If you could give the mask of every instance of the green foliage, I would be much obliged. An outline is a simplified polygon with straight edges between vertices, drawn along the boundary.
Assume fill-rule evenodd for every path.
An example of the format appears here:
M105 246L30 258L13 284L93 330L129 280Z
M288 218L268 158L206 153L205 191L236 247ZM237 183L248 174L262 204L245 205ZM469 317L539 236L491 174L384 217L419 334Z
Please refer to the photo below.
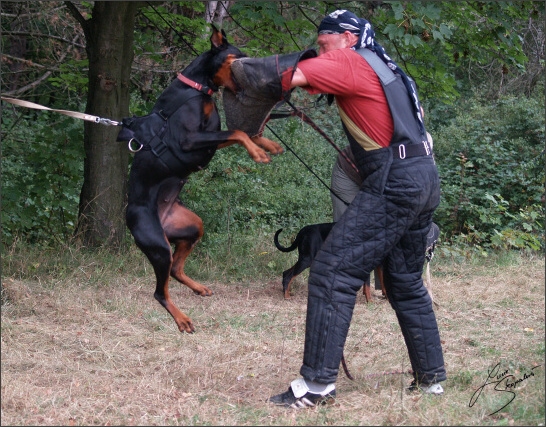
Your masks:
M271 128L293 152L286 150L284 154L273 157L272 163L267 165L254 163L243 148L237 146L219 150L208 167L199 173L191 176L181 195L184 202L204 219L206 229L205 242L209 239L228 239L231 234L269 235L282 226L289 233L296 232L303 226L310 223L331 221L331 203L328 191L312 173L295 157L294 152L329 186L331 168L337 154L314 130L295 119L284 119L268 123ZM271 139L278 140L267 129L265 135Z
M387 2L390 7L383 7L370 19L376 28L376 38L416 82L420 90L422 98L450 103L454 102L465 88L461 83L473 84L468 75L483 80L492 78L484 70L494 69L517 74L523 70L528 59L523 49L522 25L514 25L526 21L536 8L536 2ZM383 40L378 36L380 32L388 39Z
M88 59L84 59L80 60L70 60L60 65L58 74L49 78L48 80L52 87L56 88L59 93L64 93L68 98L83 94L87 91L88 81L88 76L86 70L89 66Z
M436 156L442 179L443 199L436 216L446 243L445 250L463 253L471 247L483 253L495 248L543 249L544 136L543 99L518 99L498 96L506 79L515 78L529 65L523 37L528 21L542 22L543 9L539 2L325 2L317 1L283 2L236 1L221 25L231 41L252 57L288 53L314 46L317 26L324 15L342 6L369 20L375 28L377 40L416 81L427 113L426 120L436 143ZM240 146L219 150L207 169L191 176L181 195L184 202L205 220L205 238L197 250L208 252L224 245L235 253L234 238L270 238L277 228L284 228L287 240L303 225L331 220L331 205L328 191L289 150L268 165L256 165ZM82 122L52 114L4 110L2 120L3 157L2 241L10 245L17 237L36 244L65 240L73 232L83 175ZM204 2L179 1L144 3L137 13L130 113L137 115L147 115L160 94L175 74L209 46L210 28L204 18ZM65 40L78 40L77 46L49 37L28 38L25 73L17 73L20 87L39 79L45 67L53 73L38 87L20 97L53 107L83 111L87 86L86 61L82 31L61 2L6 3L13 16L30 16L31 27L44 34L62 35ZM328 185L336 152L310 127L292 118L268 124ZM323 106L305 111L341 146L346 143L336 112ZM9 35L13 18L2 15L2 42L7 52L16 40ZM7 88L14 63L10 58L2 63L2 86ZM293 100L299 107L313 104L296 90ZM88 20L93 3L84 2L77 4ZM239 255L249 257L252 247L244 244ZM485 93L489 96L489 105L477 102ZM268 130L265 135L275 140L279 139ZM543 89L543 75L536 86ZM457 105L462 93L467 98Z
M237 41L242 37L246 40L240 45L249 56L264 56L282 53L288 53L304 49L313 45L316 38L316 28L310 20L322 20L323 14L317 13L316 8L320 2L266 2L236 1L230 10L230 14L235 17L233 24L227 22L225 27L228 34L234 34ZM306 15L302 15L302 11L306 11Z
M170 2L147 5L139 10L139 14L136 26L141 29L135 33L135 55L146 55L150 60L162 63L166 48L180 53L185 52L191 55L199 54L209 48L209 39L203 36L208 35L209 29L204 18L204 2L181 1L179 2Z
M77 218L79 195L83 178L83 139L82 122L52 113L19 111L11 113L8 108L4 108L2 118L2 209L1 213L2 225L2 242L10 246L16 238L34 244L45 244L66 240L72 232Z
M544 207L543 203L545 178L544 173L544 133L543 100L506 98L492 104L481 104L474 98L457 108L457 117L448 125L431 132L434 136L436 158L442 181L442 200L435 219L447 240L453 243L466 243L480 250L512 248L538 250L544 250Z

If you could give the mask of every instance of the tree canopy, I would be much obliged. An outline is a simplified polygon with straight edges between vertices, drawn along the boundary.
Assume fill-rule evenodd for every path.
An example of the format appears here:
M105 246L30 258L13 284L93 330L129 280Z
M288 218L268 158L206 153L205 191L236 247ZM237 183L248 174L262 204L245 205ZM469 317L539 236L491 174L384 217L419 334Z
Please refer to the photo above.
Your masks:
M157 97L175 75L197 55L208 48L209 23L213 22L225 29L231 41L251 57L298 51L314 45L318 23L328 13L338 8L346 8L369 20L374 27L377 40L416 82L431 127L450 124L457 103L476 96L493 102L507 96L531 97L543 90L544 70L544 3L537 1L490 2L469 1L455 2L333 1L281 1L267 2L239 1L111 2L3 1L1 14L2 42L1 86L3 95L26 99L54 108L70 109L95 114L143 115L148 113ZM104 208L105 217L87 231L86 245L119 245L125 232L120 217L125 198L123 181L131 159L124 155L113 155L109 149L97 150L98 176L84 160L102 143L105 148L115 144L115 131L93 135L93 128L53 114L4 107L2 123L3 157L3 240L9 244L17 236L48 240L53 233L60 240L83 228L77 227ZM102 25L112 29L103 42L114 46L114 40L125 34L130 45L122 48L127 62L126 93L115 87L117 99L114 110L100 94L107 79L97 85L95 60L102 65L106 59L91 28ZM107 199L101 200L96 180L100 177L116 182L115 190ZM121 20L109 22L102 11L109 7ZM81 206L100 199L100 205L90 212ZM117 238L110 242L111 232L104 233L105 224L110 224ZM134 19L123 20L130 2ZM114 171L109 177L100 173L101 169ZM324 126L334 126L331 117ZM313 102L302 97L301 103Z

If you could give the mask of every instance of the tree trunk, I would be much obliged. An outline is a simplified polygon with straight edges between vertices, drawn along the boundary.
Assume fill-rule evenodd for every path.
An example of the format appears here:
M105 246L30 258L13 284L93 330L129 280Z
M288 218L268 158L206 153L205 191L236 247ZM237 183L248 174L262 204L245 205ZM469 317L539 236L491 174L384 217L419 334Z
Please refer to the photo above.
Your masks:
M77 232L85 245L93 247L104 246L115 248L122 247L126 233L124 214L126 201L129 153L125 144L115 141L120 127L86 122L84 126L84 146L85 150L84 171L84 181L80 195L79 216ZM92 11L92 19L82 22L87 40L87 52L89 60L89 82L86 112L93 115L118 121L129 115L129 95L131 66L133 58L133 36L135 16L139 3L126 1L107 2L103 1L96 1Z
M210 23L214 23L221 27L225 16L230 7L233 2L227 1L207 1L205 7L205 18L206 22Z

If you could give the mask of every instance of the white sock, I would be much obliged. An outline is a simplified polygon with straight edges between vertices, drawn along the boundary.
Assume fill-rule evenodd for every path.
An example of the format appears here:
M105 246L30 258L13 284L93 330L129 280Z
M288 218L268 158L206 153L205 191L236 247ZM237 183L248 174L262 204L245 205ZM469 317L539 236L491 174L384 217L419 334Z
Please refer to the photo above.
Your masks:
M326 389L329 388L335 389L335 383L325 384L312 381L305 379L305 383L306 383L308 387L310 392L314 394L323 394Z

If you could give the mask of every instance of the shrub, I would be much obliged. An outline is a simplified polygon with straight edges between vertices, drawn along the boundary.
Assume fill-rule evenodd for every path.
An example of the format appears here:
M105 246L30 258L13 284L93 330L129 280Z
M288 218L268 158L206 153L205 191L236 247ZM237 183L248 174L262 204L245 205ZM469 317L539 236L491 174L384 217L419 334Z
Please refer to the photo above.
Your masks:
M543 226L544 222L544 121L540 100L507 98L491 104L482 104L475 98L458 107L456 116L449 125L432 131L434 136L436 158L442 182L442 200L435 217L447 241L464 240L468 244L486 249L510 248L544 250Z
M79 197L79 193L83 180L83 135L82 122L69 117L40 112L32 112L19 116L5 108L2 117L2 139L3 145L2 162L2 242L10 246L17 237L31 244L39 243L46 244L58 241L65 241L72 233L77 220Z

